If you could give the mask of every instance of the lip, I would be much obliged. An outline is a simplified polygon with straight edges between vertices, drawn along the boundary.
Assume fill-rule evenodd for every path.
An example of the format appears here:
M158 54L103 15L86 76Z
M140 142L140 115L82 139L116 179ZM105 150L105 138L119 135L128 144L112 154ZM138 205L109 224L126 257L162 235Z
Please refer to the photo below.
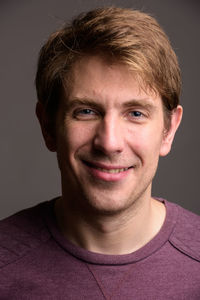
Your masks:
M108 165L97 162L93 162L83 161L84 167L85 165L87 169L92 176L98 179L109 182L109 181L112 182L119 181L125 178L130 172L133 168L133 166L128 166L130 167L118 165Z

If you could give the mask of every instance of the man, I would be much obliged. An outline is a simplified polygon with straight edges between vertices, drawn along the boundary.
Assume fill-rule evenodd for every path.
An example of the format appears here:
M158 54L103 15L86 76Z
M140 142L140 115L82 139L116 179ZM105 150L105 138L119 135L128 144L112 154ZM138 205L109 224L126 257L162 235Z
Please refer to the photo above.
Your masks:
M119 8L111 7L95 10L79 16L70 24L52 34L41 50L36 78L38 101L36 111L48 150L57 152L62 184L62 196L11 216L1 223L1 240L0 259L1 263L0 286L1 299L200 299L200 258L199 217L165 200L152 198L151 191L152 181L156 171L159 157L169 154L175 133L182 119L182 108L179 104L180 88L180 73L176 56L165 34L153 18L142 12Z

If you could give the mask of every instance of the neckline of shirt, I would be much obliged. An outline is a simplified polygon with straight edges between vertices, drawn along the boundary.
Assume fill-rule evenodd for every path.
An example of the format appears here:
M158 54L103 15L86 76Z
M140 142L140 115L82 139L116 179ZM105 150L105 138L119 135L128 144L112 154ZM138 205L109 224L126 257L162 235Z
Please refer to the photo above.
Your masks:
M55 199L47 202L47 206L44 213L45 222L52 237L62 248L70 254L78 259L88 263L104 265L121 265L133 263L141 260L146 258L151 255L155 252L159 250L169 239L169 238L172 233L176 223L178 211L176 205L165 200L160 198L155 198L160 201L163 202L166 208L166 215L165 220L160 230L156 236L145 245L141 248L134 252L129 254L117 255L112 255L96 253L87 250L83 248L77 246L68 241L67 238L62 235L58 228L55 217L54 210Z

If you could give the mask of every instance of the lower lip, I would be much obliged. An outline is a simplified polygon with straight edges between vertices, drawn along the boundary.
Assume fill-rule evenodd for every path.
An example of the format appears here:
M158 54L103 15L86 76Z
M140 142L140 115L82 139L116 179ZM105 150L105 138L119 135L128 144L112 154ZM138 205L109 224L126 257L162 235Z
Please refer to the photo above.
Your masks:
M128 169L129 170L122 171L118 173L111 173L105 172L95 168L85 165L86 167L89 171L92 176L98 179L103 180L108 182L112 182L119 181L125 178L131 172L132 168Z

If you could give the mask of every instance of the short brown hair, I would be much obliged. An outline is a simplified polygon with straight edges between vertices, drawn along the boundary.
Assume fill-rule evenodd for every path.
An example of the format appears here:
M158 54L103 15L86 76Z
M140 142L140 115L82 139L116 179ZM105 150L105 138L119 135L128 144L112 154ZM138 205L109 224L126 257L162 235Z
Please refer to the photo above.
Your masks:
M62 28L51 35L41 50L38 63L38 68L36 76L36 85L38 100L44 104L51 120L55 115L63 86L66 82L66 77L70 75L70 71L74 64L81 56L100 53L128 66L132 70L136 73L146 86L158 92L162 98L165 110L169 115L172 110L178 106L181 86L180 71L176 55L173 50L167 37L155 19L149 15L140 11L115 7L108 7L106 8L99 8L80 15Z

